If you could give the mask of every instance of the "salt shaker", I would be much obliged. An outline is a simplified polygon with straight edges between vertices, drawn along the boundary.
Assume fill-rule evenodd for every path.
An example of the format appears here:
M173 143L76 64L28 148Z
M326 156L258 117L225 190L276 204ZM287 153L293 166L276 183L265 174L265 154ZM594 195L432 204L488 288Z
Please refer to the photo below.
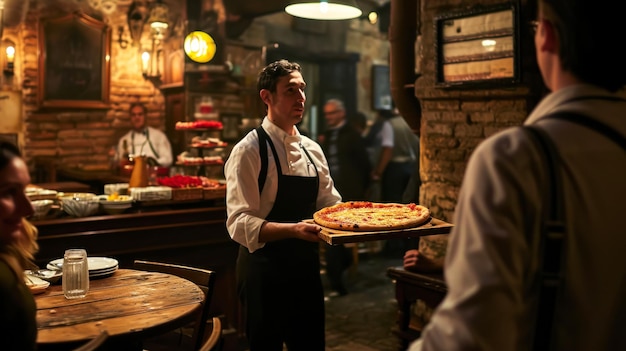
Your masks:
M69 249L65 251L63 263L62 288L63 288L64 296L68 299L82 298L85 297L89 289L89 276L87 254L85 249Z

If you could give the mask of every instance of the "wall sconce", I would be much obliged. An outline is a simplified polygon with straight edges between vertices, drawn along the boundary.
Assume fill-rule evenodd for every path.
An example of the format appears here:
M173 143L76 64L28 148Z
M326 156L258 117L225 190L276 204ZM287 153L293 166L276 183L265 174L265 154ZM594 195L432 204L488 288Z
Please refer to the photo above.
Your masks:
M4 74L10 76L14 74L14 69L15 51L15 47L12 45L7 45L5 50L6 58L6 64L4 70L3 69Z
M144 51L141 55L143 78L152 82L157 88L161 83L162 52L163 52L162 44L166 31L169 26L169 20L168 15L169 9L161 0L157 0L151 5L147 21L150 26L152 41L150 51Z
M153 37L157 39L162 40L167 29L169 25L169 20L168 16L169 8L161 0L157 0L150 8L150 13L148 18L148 22L151 28Z
M285 7L285 11L290 15L303 18L317 20L341 20L357 18L361 16L362 12L359 8L354 0L300 0L302 1L297 1Z
M153 45L152 54L148 51L143 51L141 55L142 67L142 74L144 78L152 83L155 87L159 87L161 83L161 76L160 67L162 59L162 50L155 50Z
M127 14L127 19L130 36L132 40L132 45L137 46L140 42L143 30L144 25L147 20L149 12L148 9L143 2L133 1L131 5ZM122 35L123 27L121 32L120 30L120 41ZM121 47L124 48L121 43L120 44Z

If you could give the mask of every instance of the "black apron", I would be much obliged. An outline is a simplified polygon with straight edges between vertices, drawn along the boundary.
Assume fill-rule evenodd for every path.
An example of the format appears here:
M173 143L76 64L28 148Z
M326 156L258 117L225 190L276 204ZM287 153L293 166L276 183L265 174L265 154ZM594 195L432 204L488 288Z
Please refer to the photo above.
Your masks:
M246 247L240 247L237 263L238 289L246 314L246 331L251 351L282 351L284 341L290 351L312 350L321 351L325 350L324 304L319 261L319 243L296 239L287 239L266 243L264 247L250 254ZM315 208L318 191L319 179L315 165L307 151L301 146L315 170L316 177L291 176L283 175L277 153L271 139L260 126L257 130L261 151L269 144L276 164L278 177L278 188L275 202L266 220L273 222L296 223L307 218L312 218ZM267 152L261 152L261 162L267 164ZM262 171L266 171L266 167L261 167Z

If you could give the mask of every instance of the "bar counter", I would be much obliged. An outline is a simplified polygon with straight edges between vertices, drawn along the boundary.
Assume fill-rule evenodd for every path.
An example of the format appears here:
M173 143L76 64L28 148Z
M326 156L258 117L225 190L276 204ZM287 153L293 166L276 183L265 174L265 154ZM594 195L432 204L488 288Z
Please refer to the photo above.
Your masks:
M235 268L238 245L230 239L225 227L226 210L223 204L214 204L208 200L175 205L171 203L161 206L147 206L134 209L132 213L113 215L99 215L81 218L63 217L32 221L39 231L38 241L40 249L35 258L38 266L44 268L49 261L62 257L66 248L85 248L89 256L115 257L120 263L120 268L131 268L135 259L159 261L201 267L216 271L217 275L215 290L211 304L211 315L225 315L226 321L225 350L229 349L228 345L230 337L237 338L243 336L238 300L236 291Z

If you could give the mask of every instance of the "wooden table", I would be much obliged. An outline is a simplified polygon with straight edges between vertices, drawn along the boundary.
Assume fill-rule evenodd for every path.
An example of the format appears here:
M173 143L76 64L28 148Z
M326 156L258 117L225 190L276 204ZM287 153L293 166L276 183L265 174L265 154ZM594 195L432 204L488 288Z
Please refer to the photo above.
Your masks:
M204 296L202 290L194 283L173 275L124 269L119 269L110 277L90 280L90 290L85 298L68 300L64 297L61 285L52 285L43 293L36 296L38 333L37 342L39 346L54 346L64 344L81 343L98 335L102 329L108 331L110 342L133 342L183 326L194 319L195 313L201 306Z

